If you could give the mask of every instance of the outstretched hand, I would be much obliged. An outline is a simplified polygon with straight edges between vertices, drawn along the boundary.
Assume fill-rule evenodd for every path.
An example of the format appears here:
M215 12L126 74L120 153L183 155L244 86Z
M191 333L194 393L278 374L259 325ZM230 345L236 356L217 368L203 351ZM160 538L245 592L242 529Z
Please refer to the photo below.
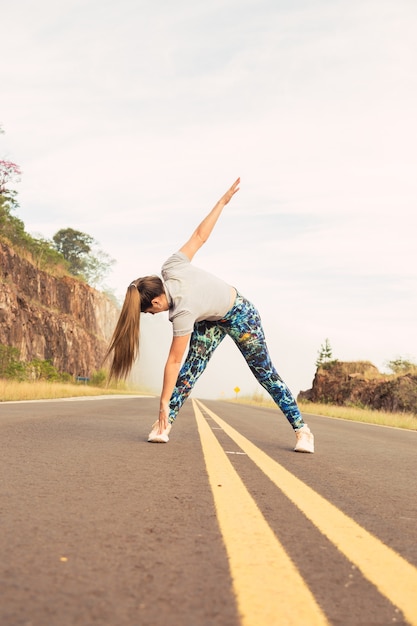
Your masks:
M196 253L207 240L211 233L224 207L231 199L235 193L239 190L240 178L237 178L233 184L217 202L210 212L197 227L191 237L180 249L188 258L191 261Z
M236 192L239 191L240 177L236 179L236 180L233 184L222 197L219 202L223 203L225 205L228 203Z

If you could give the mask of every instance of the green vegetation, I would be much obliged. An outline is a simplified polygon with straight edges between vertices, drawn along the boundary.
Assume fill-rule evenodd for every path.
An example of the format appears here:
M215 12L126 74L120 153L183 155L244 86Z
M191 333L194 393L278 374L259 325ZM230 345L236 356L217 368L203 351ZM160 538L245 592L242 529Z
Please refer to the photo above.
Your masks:
M22 256L29 257L36 267L49 272L54 275L69 274L95 287L100 284L115 261L106 253L99 249L96 241L88 234L69 228L59 230L51 240L40 237L35 237L26 232L23 221L13 214L19 206L17 199L17 192L9 186L19 181L22 174L19 165L7 160L0 160L0 239L17 249ZM4 129L0 128L0 134L4 133Z
M0 160L0 239L16 248L26 256L30 258L38 269L45 269L49 270L54 274L58 268L60 273L64 272L68 273L67 264L63 256L56 251L50 242L42 238L35 238L26 232L23 221L12 214L18 208L17 195L16 191L10 189L6 186L12 180L16 180L20 172L18 166L10 162Z
M14 347L0 344L0 380L8 381L32 383L37 382L60 383L75 383L74 377L68 373L58 371L54 366L50 360L46 360L34 359L28 362L22 361L18 349ZM103 368L92 373L90 377L83 380L84 386L88 386L102 389L107 387L107 373ZM119 391L124 388L121 383L117 387L113 385L112 389L117 388Z
M74 378L68 373L58 371L54 366L50 360L46 360L34 359L28 362L20 360L20 354L17 348L0 344L0 379L22 382L34 382L38 381L67 383L74 382ZM102 388L106 386L107 380L107 375L104 369L99 371L93 372L89 379L85 381L87 385Z
M69 382L73 378L68 374L58 372L50 360L41 360L37 359L27 362L21 361L19 351L16 347L0 345L0 378L11 380L24 381L35 381L39 380L50 381Z
M69 271L73 276L86 280L87 283L93 286L97 285L107 273L115 261L109 257L106 253L98 249L94 250L92 246L97 246L97 242L89 235L80 231L68 228L58 230L52 238L52 244L58 253L64 257Z
M387 362L386 365L394 374L399 375L412 374L417 375L417 363L403 358L398 356L398 358Z
M70 374L58 372L49 359L44 361L37 359L28 362L22 362L19 357L19 352L15 347L0 345L0 401L12 401L42 399L47 399L114 394L138 394L153 395L146 392L130 388L124 382L114 383L107 385L107 375L105 370L94 371L89 379L84 380L78 384Z
M130 388L126 383L122 382L107 384L107 372L103 369L92 373L90 378L77 383L70 374L58 372L50 360L44 360L34 359L29 362L20 361L19 352L15 347L0 345L0 401L12 401L42 399L52 399L85 396L124 394L130 395L139 393L146 395L153 395L147 391Z
M329 368L332 365L338 361L333 358L332 349L328 338L326 338L325 343L321 345L320 349L318 352L318 357L315 364L317 369L321 367L325 369Z
M106 253L92 247L98 245L91 236L76 230L69 228L59 230L50 241L44 238L34 237L25 231L24 222L13 214L19 206L16 191L12 189L13 184L19 182L22 173L20 167L11 161L0 159L0 241L13 248L20 257L27 259L37 268L55 276L70 275L95 287L99 284L114 262ZM70 374L58 371L50 360L34 359L25 363L20 357L19 350L12 346L0 345L0 380L4 378L3 387L7 381L9 388L11 382L20 383L61 383L68 384L75 381ZM106 384L106 372L100 371L91 373L87 386L103 389ZM106 295L116 301L114 295L106 288ZM0 136L5 131L0 127ZM62 392L66 396L66 386ZM55 398L57 386L53 393ZM5 399L4 393L0 398ZM87 394L84 388L83 395Z
M68 274L89 284L94 287L98 286L107 274L114 261L104 252L98 249L93 250L93 245L98 245L92 237L84 233L70 229L62 229L55 234L52 241L42 238L36 238L25 231L24 223L11 213L18 206L13 192L0 192L0 239L17 249L22 256L29 257L37 268L49 272L54 275ZM63 233L67 233L67 240L63 243ZM73 233L72 240L68 233Z
M70 275L96 288L114 262L104 251L92 247L97 244L91 236L69 228L58 231L51 241L41 237L35 237L26 232L23 221L14 215L19 206L17 199L17 193L11 186L19 181L22 174L20 167L11 161L0 159L0 241L13 248L21 258L27 259L38 269L55 276ZM30 383L39 382L70 383L74 378L69 374L57 371L50 360L33 359L30 363L22 361L18 350L12 346L0 345L0 379ZM90 377L89 383L93 386L104 387L106 380L106 372L94 372ZM117 304L115 296L110 290L105 289L105 294ZM0 136L5 131L0 127Z

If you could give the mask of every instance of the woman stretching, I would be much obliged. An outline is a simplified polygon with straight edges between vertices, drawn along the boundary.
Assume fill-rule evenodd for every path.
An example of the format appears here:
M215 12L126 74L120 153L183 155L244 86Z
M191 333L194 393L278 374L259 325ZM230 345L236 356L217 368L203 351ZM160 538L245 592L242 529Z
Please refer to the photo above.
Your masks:
M314 437L303 418L292 394L273 366L269 355L259 314L255 307L234 288L215 276L192 265L193 257L209 237L222 211L239 188L239 177L199 225L186 243L164 263L161 273L162 279L157 276L148 276L136 279L129 285L120 315L106 357L113 353L110 369L110 378L126 378L138 354L140 317L141 312L153 314L168 311L173 327L173 338L164 370L163 383L160 401L159 419L154 423L147 441L158 443L168 443L168 435L181 407L208 363L211 356L227 334L232 338L258 382L264 387L284 414L295 432L296 438L295 452L314 452ZM181 365L188 344L188 352L185 362Z

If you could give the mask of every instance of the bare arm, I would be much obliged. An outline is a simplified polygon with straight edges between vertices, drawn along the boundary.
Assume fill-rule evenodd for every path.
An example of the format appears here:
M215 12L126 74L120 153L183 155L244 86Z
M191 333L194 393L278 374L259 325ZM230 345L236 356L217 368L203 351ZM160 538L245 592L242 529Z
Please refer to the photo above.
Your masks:
M159 432L161 432L167 427L169 414L169 403L178 375L183 357L189 341L190 334L173 338L170 350L164 370L163 386L160 399L159 424L160 428Z
M240 178L238 178L228 190L220 199L209 213L199 225L186 243L180 249L191 261L195 254L207 240L211 233L223 209L237 191L239 190Z
M173 337L169 354L165 365L164 372L163 386L160 399L159 426L159 432L165 430L168 424L169 410L169 402L176 383L182 360L190 338L190 334L178 337ZM191 260L200 247L203 245L210 235L223 209L237 191L239 190L240 178L238 178L216 204L210 212L203 220L196 229L188 241L179 249Z

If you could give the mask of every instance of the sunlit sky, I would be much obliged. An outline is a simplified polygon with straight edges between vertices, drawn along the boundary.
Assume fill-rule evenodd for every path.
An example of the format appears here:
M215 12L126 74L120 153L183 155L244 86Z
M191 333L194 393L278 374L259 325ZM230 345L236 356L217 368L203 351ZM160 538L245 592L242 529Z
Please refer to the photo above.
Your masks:
M311 387L318 352L327 337L338 360L368 360L384 371L386 362L400 356L417 361L417 252L416 239L417 179L417 2L411 0L113 0L16 0L1 11L0 123L6 133L0 136L0 156L20 164L24 174L17 188L20 207L17 213L30 233L49 238L60 228L71 227L92 235L116 262L104 283L121 299L131 279L159 271L164 260L179 247L236 177L241 176L241 189L226 208L207 245L196 255L194 263L224 278L255 303L261 312L270 351L278 370L294 392ZM236 385L249 395L259 388L231 341L227 340L218 350L195 391L202 397L231 396ZM145 318L140 369L143 383L159 385L172 330L165 315Z

